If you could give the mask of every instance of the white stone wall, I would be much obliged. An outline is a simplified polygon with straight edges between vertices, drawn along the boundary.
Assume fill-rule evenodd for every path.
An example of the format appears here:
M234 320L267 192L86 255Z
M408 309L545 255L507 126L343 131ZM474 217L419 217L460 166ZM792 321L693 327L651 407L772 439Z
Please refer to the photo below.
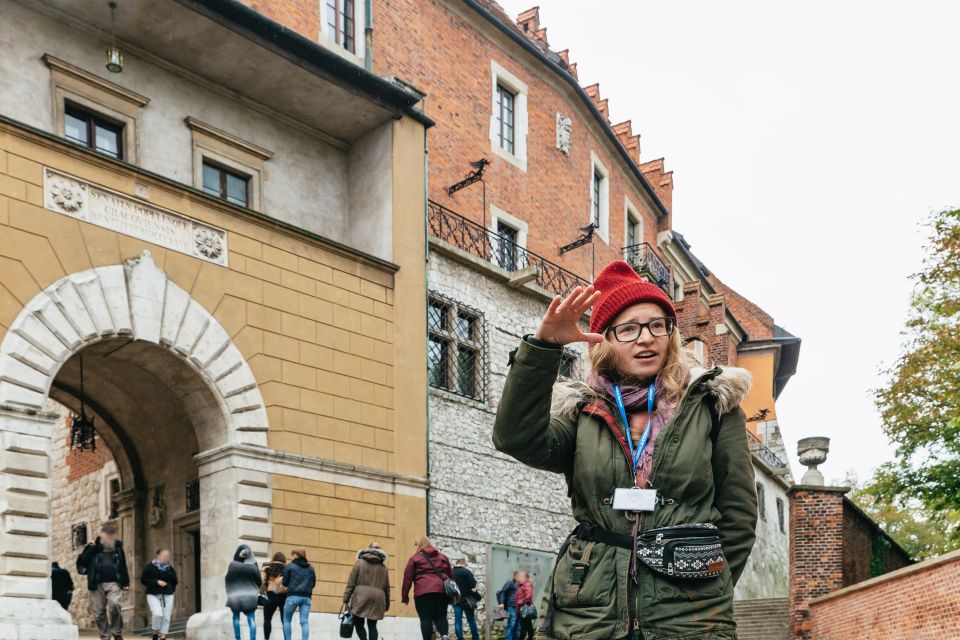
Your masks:
M757 520L757 538L754 548L742 575L735 589L735 599L739 600L743 599L784 597L788 595L789 527L789 504L787 499L786 490L767 468L755 462L754 467L756 481L764 487L764 497L766 518ZM783 501L784 517L784 531L780 532L776 503L778 498Z
M52 545L52 560L71 573L75 588L69 611L79 628L95 628L95 623L89 612L89 598L85 577L76 574L76 559L81 550L72 547L71 529L74 524L87 523L88 539L93 540L97 534L97 529L103 521L100 500L105 478L113 469L108 465L68 483L70 468L67 464L68 445L66 437L68 430L64 417L55 423L50 456L52 492L51 503ZM68 415L67 409L51 401L62 416ZM98 447L105 446L98 442Z
M507 364L509 352L518 346L521 336L534 331L548 304L545 300L510 288L505 284L434 251L431 255L428 273L429 289L483 312L487 343L488 376L486 397L482 403L431 387L429 403L430 416L429 433L431 487L429 497L430 532L436 545L451 558L466 557L478 580L480 591L486 595L501 585L486 585L487 545L492 543L554 553L575 524L571 516L565 479L560 475L534 470L495 450L491 438L496 409L508 369Z

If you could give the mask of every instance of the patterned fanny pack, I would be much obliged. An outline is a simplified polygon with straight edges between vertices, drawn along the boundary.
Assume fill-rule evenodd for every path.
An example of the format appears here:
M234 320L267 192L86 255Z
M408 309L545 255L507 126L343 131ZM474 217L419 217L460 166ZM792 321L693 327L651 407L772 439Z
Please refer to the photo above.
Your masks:
M711 578L721 575L726 562L716 526L710 523L694 523L651 529L639 535L636 542L636 552L639 560L656 572L673 577L682 578Z

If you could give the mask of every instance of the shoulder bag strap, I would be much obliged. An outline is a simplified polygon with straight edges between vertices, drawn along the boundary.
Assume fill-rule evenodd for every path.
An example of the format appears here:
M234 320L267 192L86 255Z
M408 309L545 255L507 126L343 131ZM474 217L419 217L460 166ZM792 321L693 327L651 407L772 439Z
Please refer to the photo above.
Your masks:
M421 553L431 567L434 572L441 580L445 580L428 556L422 549Z

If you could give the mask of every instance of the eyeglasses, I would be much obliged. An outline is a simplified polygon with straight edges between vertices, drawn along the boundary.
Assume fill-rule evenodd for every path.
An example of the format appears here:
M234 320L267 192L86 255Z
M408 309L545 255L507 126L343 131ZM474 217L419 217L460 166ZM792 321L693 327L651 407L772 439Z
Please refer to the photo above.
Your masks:
M663 317L665 318L655 318L645 323L628 322L610 327L607 331L613 333L616 339L620 342L627 342L636 341L642 333L645 327L653 337L662 337L669 336L673 331L675 326L675 322L673 318Z

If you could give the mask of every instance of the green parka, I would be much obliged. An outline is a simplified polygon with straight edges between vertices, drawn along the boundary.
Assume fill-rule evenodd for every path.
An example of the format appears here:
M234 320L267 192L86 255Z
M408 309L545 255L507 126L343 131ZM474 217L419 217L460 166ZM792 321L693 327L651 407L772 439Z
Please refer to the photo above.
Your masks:
M642 632L643 640L737 640L733 613L733 587L742 572L754 543L757 508L753 469L745 433L745 417L738 405L749 387L749 373L742 369L717 367L694 372L672 419L661 430L655 442L651 481L664 501L654 511L640 515L639 530L686 523L711 522L717 525L728 565L720 577L709 579L675 579L655 573L639 562L636 584L629 576L630 550L572 538L564 554L558 560L543 603L553 596L555 607L545 637L561 640L612 640L628 637L634 628ZM521 341L502 393L492 437L496 448L529 466L566 475L575 520L629 535L632 527L622 512L611 509L614 488L633 486L629 454L613 401L596 400L569 386L559 408L554 405L554 387L563 350L542 347Z

